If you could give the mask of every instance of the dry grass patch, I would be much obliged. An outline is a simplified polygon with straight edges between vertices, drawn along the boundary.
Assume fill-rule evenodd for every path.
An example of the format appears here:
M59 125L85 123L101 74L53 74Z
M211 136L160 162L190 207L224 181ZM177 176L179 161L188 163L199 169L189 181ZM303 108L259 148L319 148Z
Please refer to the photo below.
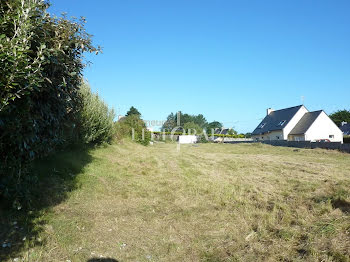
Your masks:
M179 153L175 144L156 144L147 148L130 142L90 151L92 159L75 178L79 186L69 194L68 198L42 214L40 220L45 222L36 238L41 238L41 243L28 240L27 247L15 256L30 261L86 261L93 257L110 257L120 261L315 261L349 261L350 251L350 219L349 215L350 191L350 155L333 151L284 148L258 144L227 145L223 144L201 144L197 146L181 146Z

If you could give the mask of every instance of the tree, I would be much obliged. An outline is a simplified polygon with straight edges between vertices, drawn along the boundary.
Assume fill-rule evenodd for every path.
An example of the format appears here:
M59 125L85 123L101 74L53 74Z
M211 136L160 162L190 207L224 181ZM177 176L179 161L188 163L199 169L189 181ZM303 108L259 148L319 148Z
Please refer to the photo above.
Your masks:
M121 120L116 123L116 135L118 140L120 140L124 138L129 138L133 136L134 141L144 145L148 145L150 141L150 132L146 130L146 126L144 121L140 118L140 116L136 114L132 114L130 115L125 117Z
M131 106L131 107L127 113L126 112L126 116L135 115L141 116L141 114L135 107Z
M342 122L346 122L350 123L350 110L345 110L339 110L333 113L329 116L333 121L336 125L340 126Z
M251 138L252 137L252 133L249 132L244 135L246 138Z
M163 125L162 128L162 130L166 131L171 132L172 129L176 127L176 121L174 113L172 113L168 115L167 119Z
M233 128L231 128L228 130L228 134L231 135L236 135L237 133L237 131Z
M202 128L206 128L207 124L208 124L206 119L205 118L202 114L196 115L185 114L180 111L180 112L175 114L173 113L169 114L166 121L163 125L162 129L170 132L173 128L177 127L184 127L185 124L193 122L194 123ZM180 118L180 125L178 126L178 115Z
M188 122L184 124L184 128L186 133L189 133L194 134L194 131L196 134L200 134L204 131L203 130L199 125L194 122Z
M184 124L188 122L191 122L193 120L190 115L185 113L185 114L180 111L179 112L175 114L175 120L176 126L179 126L184 127ZM178 118L180 118L179 122L178 119ZM178 125L179 124L181 125Z
M205 128L208 124L208 123L205 117L201 114L197 115L193 115L192 117L192 121L198 125L202 128Z
M219 129L223 128L223 127L222 123L221 123L217 121L212 121L214 122L210 122L207 126L206 128L208 133L210 133L212 129Z

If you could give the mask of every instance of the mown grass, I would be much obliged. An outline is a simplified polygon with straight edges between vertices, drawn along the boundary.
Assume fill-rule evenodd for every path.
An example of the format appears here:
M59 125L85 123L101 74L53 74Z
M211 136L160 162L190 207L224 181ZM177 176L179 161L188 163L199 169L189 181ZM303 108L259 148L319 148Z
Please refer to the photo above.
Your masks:
M3 257L5 261L17 258L27 261L87 261L92 258L107 257L120 261L350 261L350 155L334 151L285 148L259 144L218 144L182 145L179 152L175 143L161 143L146 147L131 143L90 150L83 158L76 153L70 155L70 164L80 159L78 167L62 165L62 161L54 162L69 153L61 153L51 158L51 162L42 162L45 172L49 171L53 179L62 179L59 188L63 187L67 190L55 190L49 186L41 185L47 197L37 202L52 200L50 192L63 197L44 205L31 221L31 231L26 231L33 237L28 237L12 252ZM16 214L7 221L16 220Z

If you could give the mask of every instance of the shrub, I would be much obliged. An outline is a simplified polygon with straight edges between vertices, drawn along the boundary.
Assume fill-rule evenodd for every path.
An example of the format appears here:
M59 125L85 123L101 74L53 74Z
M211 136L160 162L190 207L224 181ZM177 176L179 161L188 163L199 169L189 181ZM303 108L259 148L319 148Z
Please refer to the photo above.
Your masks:
M109 109L108 105L96 94L92 93L89 85L85 82L83 82L80 88L79 92L81 100L81 106L78 112L77 123L77 127L79 134L79 141L89 145L91 143L100 144L104 142L110 143L112 139L114 134L114 120L115 114L113 109Z
M198 143L208 143L209 141L204 135L200 135L199 137L198 135Z
M116 123L115 128L115 135L117 140L120 140L124 138L130 138L139 143L144 145L148 145L151 139L151 134L150 132L146 130L146 126L144 122L140 117L140 116L136 114L131 114L133 115L126 116L121 119Z
M145 146L149 145L151 140L151 132L145 129L144 128L144 132L143 136L141 132L141 137L139 134L137 140L135 141Z

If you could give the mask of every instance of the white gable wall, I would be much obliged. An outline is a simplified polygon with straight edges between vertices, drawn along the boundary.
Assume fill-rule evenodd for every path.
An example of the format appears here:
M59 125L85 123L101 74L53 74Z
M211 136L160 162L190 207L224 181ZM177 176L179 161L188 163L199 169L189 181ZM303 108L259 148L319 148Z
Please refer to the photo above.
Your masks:
M267 134L266 135L266 139L264 140L281 140L285 139L283 137L283 133L280 129L279 131L273 131Z
M303 106L302 106L293 117L286 126L283 130L283 140L287 140L288 138L288 136L291 131L301 119L304 115L304 114L308 112L308 110Z
M342 132L336 125L328 116L325 112L322 111L321 113L306 132L305 135L305 140L314 142L315 141L321 139L328 139L332 142L343 142L343 134ZM334 137L330 137L332 134Z
M278 140L283 140L283 132L280 130L276 131L271 131L271 132L260 135L252 135L253 140L265 141Z
M288 137L288 141L306 141L305 136L306 135L302 134L300 135L289 135Z

